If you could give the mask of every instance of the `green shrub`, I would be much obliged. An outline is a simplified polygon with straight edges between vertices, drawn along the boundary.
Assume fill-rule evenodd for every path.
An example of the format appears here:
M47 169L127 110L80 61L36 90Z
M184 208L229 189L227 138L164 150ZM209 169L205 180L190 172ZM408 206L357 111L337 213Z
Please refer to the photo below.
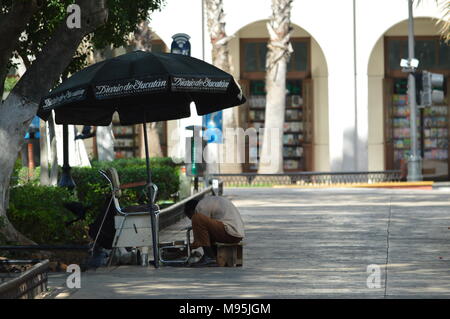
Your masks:
M14 166L13 172L11 176L10 182L10 186L15 186L19 184L19 173L22 168L22 163L20 159L17 159Z
M18 172L18 185L25 185L25 184L38 186L40 183L40 167L36 167L30 177L29 172L29 171L28 167L21 167Z
M1 245L5 245L8 244L8 243L5 236L2 231L2 230L5 226L5 218L4 216L0 216L0 243Z
M20 158L18 158L15 163L12 175L11 174L10 185L11 186L30 184L35 185L39 185L40 181L40 167L36 167L33 172L33 173L30 177L29 175L29 171L28 167L24 166L22 166L22 162Z
M12 90L18 81L18 78L14 77L8 77L5 79L4 86L4 90L5 92L9 92L12 91Z
M112 167L117 169L121 184L125 184L146 181L147 179L147 173L145 159L132 158L134 159L120 159L110 162L92 162L92 168L72 168L72 175L75 182L78 196L81 201L87 205L91 206L104 201L99 198L110 192L109 185L105 178L98 172L99 168L105 170ZM169 200L174 193L178 192L180 184L179 177L179 168L174 164L170 158L156 158L151 160L151 168L152 182L158 186L158 194L157 201L162 201ZM140 187L132 189L127 189L123 191L123 197L121 200L122 205L134 205L142 193L143 187Z
M14 173L17 177L10 193L10 203L8 211L8 216L13 225L26 236L38 243L47 244L70 244L87 243L89 239L87 235L88 226L103 209L104 204L111 192L108 182L97 170L116 167L122 184L146 181L147 175L145 159L121 159L110 162L93 162L91 167L75 167L71 169L72 176L76 184L75 193L64 188L39 186L39 169L36 170L32 178L28 178L28 169L17 165ZM159 188L157 201L166 201L171 199L171 195L179 190L180 183L178 166L173 163L170 158L151 159L152 180ZM78 201L88 208L86 219L66 227L64 223L76 217L63 207L63 202ZM142 195L143 187L124 190L120 203L124 206L145 203L145 199Z
M10 201L7 213L9 219L16 229L34 241L41 244L80 244L87 243L89 240L87 233L87 225L93 220L89 217L84 221L77 222L66 228L65 222L76 218L71 212L64 208L63 203L73 201L77 201L77 199L71 192L64 188L45 186L24 185L12 188L10 192Z
M100 161L94 160L91 162L92 168L99 169L106 169L110 167L113 167L119 170L119 169L127 167L146 167L146 158L127 158L125 159L116 159L112 161ZM169 157L164 157L160 158L150 158L150 166L152 169L158 167L174 167L179 166Z

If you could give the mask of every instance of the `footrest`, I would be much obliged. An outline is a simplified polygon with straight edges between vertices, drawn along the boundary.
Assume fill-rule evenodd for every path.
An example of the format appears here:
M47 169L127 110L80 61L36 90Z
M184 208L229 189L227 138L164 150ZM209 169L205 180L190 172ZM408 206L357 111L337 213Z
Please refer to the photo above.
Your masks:
M233 244L225 243L216 243L217 251L217 255L216 259L217 263L220 267L241 267L243 264L243 243L242 242Z

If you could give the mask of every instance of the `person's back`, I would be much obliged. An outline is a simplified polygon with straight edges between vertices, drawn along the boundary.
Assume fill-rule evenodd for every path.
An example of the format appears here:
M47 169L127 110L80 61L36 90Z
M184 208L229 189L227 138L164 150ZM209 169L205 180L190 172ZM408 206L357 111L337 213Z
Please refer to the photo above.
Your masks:
M244 223L237 208L226 198L218 196L209 196L199 201L194 199L189 201L185 205L185 214L192 222L192 228L194 240L191 246L195 250L202 246L204 255L195 265L204 265L215 264L215 257L211 246L215 243L227 243L231 244L238 243L244 238Z
M238 210L231 201L224 197L216 196L207 196L198 203L195 211L213 219L220 221L224 224L226 232L230 235L236 237L240 238L244 238L244 223Z

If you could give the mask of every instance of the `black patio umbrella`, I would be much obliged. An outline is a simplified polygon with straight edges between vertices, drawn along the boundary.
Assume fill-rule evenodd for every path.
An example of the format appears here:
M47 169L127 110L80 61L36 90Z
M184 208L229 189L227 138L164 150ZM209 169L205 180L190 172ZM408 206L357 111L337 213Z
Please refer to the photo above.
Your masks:
M190 103L194 101L199 116L242 104L246 101L239 86L231 75L212 65L201 60L187 56L176 54L136 51L96 63L74 74L59 85L43 98L40 104L38 114L42 119L47 120L52 110L55 112L55 123L60 124L103 126L110 125L114 113L118 112L121 125L143 124L146 155L148 183L151 183L151 176L146 129L146 123L184 118L190 116ZM150 212L153 216L153 203L149 203ZM157 255L154 262L157 264Z

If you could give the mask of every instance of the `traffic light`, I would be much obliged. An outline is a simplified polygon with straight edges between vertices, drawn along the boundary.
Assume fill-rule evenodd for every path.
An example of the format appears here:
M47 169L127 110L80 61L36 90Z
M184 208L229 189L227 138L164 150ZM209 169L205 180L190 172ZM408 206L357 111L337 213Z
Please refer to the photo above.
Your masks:
M426 71L422 71L422 88L420 96L421 97L421 101L420 105L423 106L439 105L444 103L444 75L440 74L433 73Z

